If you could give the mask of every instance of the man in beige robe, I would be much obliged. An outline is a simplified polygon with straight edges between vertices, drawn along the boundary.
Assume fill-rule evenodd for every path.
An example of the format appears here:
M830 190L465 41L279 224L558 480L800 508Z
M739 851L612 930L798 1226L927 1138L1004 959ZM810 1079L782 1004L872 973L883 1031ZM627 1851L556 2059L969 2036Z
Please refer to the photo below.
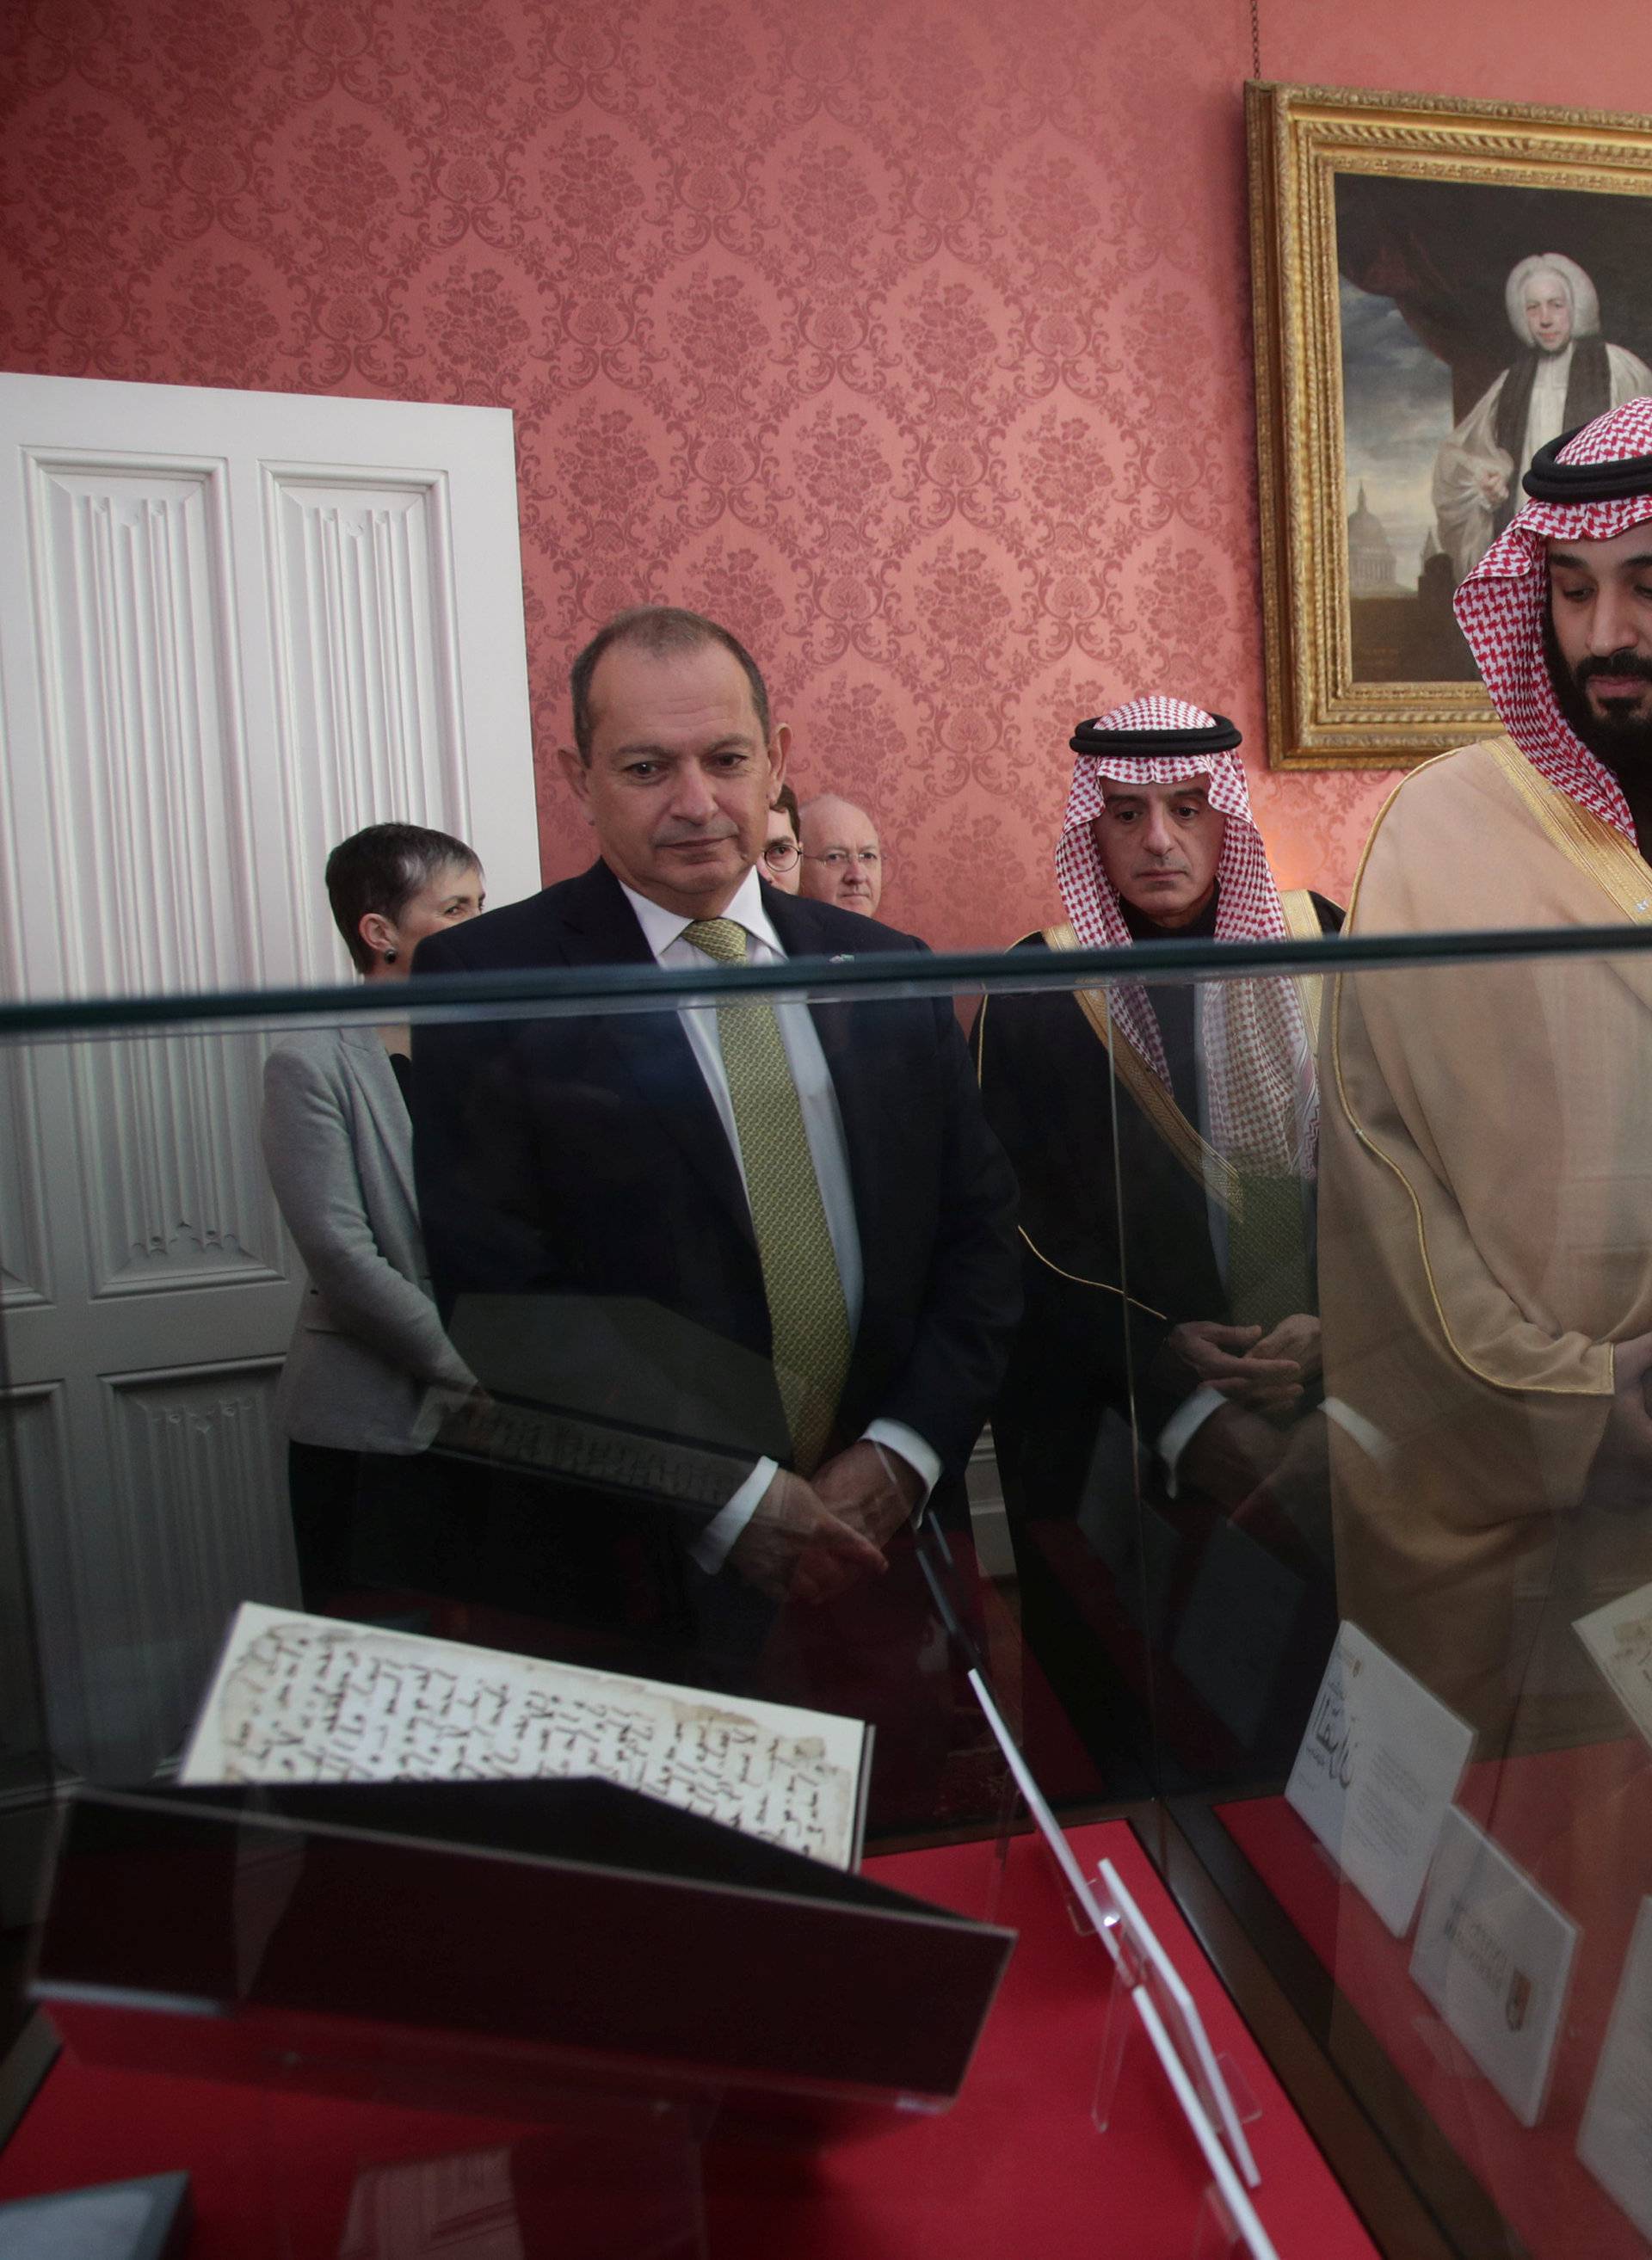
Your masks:
M1652 1361L1652 956L1589 955L1372 969L1340 977L1325 1062L1319 1223L1322 1310L1341 1609L1489 1738L1552 1742L1589 1731L1612 1713L1570 1624L1603 1598L1652 1577L1652 1437L1645 1383ZM1507 733L1426 763L1388 801L1368 845L1348 922L1354 934L1520 927L1641 926L1652 915L1652 399L1638 398L1540 452L1526 483L1530 499L1457 594L1456 611Z

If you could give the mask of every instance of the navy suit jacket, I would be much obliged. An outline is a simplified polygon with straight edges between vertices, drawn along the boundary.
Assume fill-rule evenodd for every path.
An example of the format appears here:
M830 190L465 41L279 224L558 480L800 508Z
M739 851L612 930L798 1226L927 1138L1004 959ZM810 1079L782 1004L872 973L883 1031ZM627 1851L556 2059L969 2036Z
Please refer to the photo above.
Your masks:
M566 1336L582 1310L640 1301L683 1322L678 1339L704 1345L705 1396L727 1405L755 1371L762 1386L744 1391L746 1455L788 1458L786 1430L771 1372L769 1320L751 1219L735 1159L675 1009L510 1020L469 1017L415 1032L412 1093L418 1197L432 1277L444 1313L477 1295L543 1298L547 1323ZM949 1001L878 998L812 1007L840 1110L864 1270L863 1307L835 1427L834 1449L880 1416L907 1423L933 1445L943 1463L937 1506L962 1500L963 1470L1001 1377L1021 1301L1013 1176L983 1114L968 1053ZM583 875L423 942L415 961L419 973L535 966L652 965L652 953L618 881L600 862ZM789 957L922 951L924 944L860 915L771 890L765 905Z

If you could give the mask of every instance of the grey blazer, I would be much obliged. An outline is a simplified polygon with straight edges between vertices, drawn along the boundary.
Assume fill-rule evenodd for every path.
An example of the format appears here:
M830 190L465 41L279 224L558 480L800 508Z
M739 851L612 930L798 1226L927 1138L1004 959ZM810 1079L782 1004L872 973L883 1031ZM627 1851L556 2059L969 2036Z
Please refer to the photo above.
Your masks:
M278 1203L309 1273L308 1282L278 1391L277 1407L289 1435L297 1442L408 1455L429 1442L443 1407L427 1396L432 1384L468 1390L474 1379L443 1332L432 1296L415 1201L410 1118L375 1026L297 1034L270 1053L265 1069L261 1145Z

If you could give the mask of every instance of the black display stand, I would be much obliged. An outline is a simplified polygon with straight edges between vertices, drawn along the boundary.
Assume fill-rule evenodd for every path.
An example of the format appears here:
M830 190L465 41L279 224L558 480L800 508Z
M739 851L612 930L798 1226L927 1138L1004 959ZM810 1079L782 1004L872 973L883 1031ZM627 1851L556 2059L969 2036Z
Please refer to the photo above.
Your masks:
M690 2111L699 2127L757 2119L813 2137L902 2110L941 2108L957 2092L1013 1944L1013 1933L964 1919L607 1783L577 1781L82 1792L70 1809L32 1990L82 2054L105 2062L567 2121L572 2097Z

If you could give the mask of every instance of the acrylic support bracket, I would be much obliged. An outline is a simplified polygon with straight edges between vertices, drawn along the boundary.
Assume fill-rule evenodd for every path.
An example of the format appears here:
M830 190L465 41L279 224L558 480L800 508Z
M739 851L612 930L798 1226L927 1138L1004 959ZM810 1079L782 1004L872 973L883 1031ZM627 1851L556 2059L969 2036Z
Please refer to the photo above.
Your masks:
M1110 1859L1098 1865L1104 1908L1110 1899L1119 1913L1123 1928L1141 1960L1144 1983L1156 1981L1155 1994L1162 2017L1192 2075L1202 2100L1220 2126L1247 2188L1257 2188L1262 2178L1243 2128L1261 2114L1230 2059L1217 2057L1195 2000L1165 1948L1145 1919Z
M1141 1944L1144 1932L1162 1956L1163 1949L1130 1900L1139 1930L1130 1926L1122 1905L1098 1872L1099 1892L1092 1886L1053 1813L1046 1802L979 1670L970 1670L968 1679L1037 1827L1067 1885L1113 1962L1115 1998L1122 1988L1155 2055L1210 2171L1213 2184L1201 2214L1198 2249L1205 2254L1223 2248L1210 2242L1212 2233L1255 2260L1279 2260L1277 2249L1259 2219L1237 2168L1160 2013L1148 1971L1157 1967ZM1260 2179L1230 2094L1205 2038L1205 2047L1216 2098L1227 2098L1223 2126L1230 2115L1255 2187Z

